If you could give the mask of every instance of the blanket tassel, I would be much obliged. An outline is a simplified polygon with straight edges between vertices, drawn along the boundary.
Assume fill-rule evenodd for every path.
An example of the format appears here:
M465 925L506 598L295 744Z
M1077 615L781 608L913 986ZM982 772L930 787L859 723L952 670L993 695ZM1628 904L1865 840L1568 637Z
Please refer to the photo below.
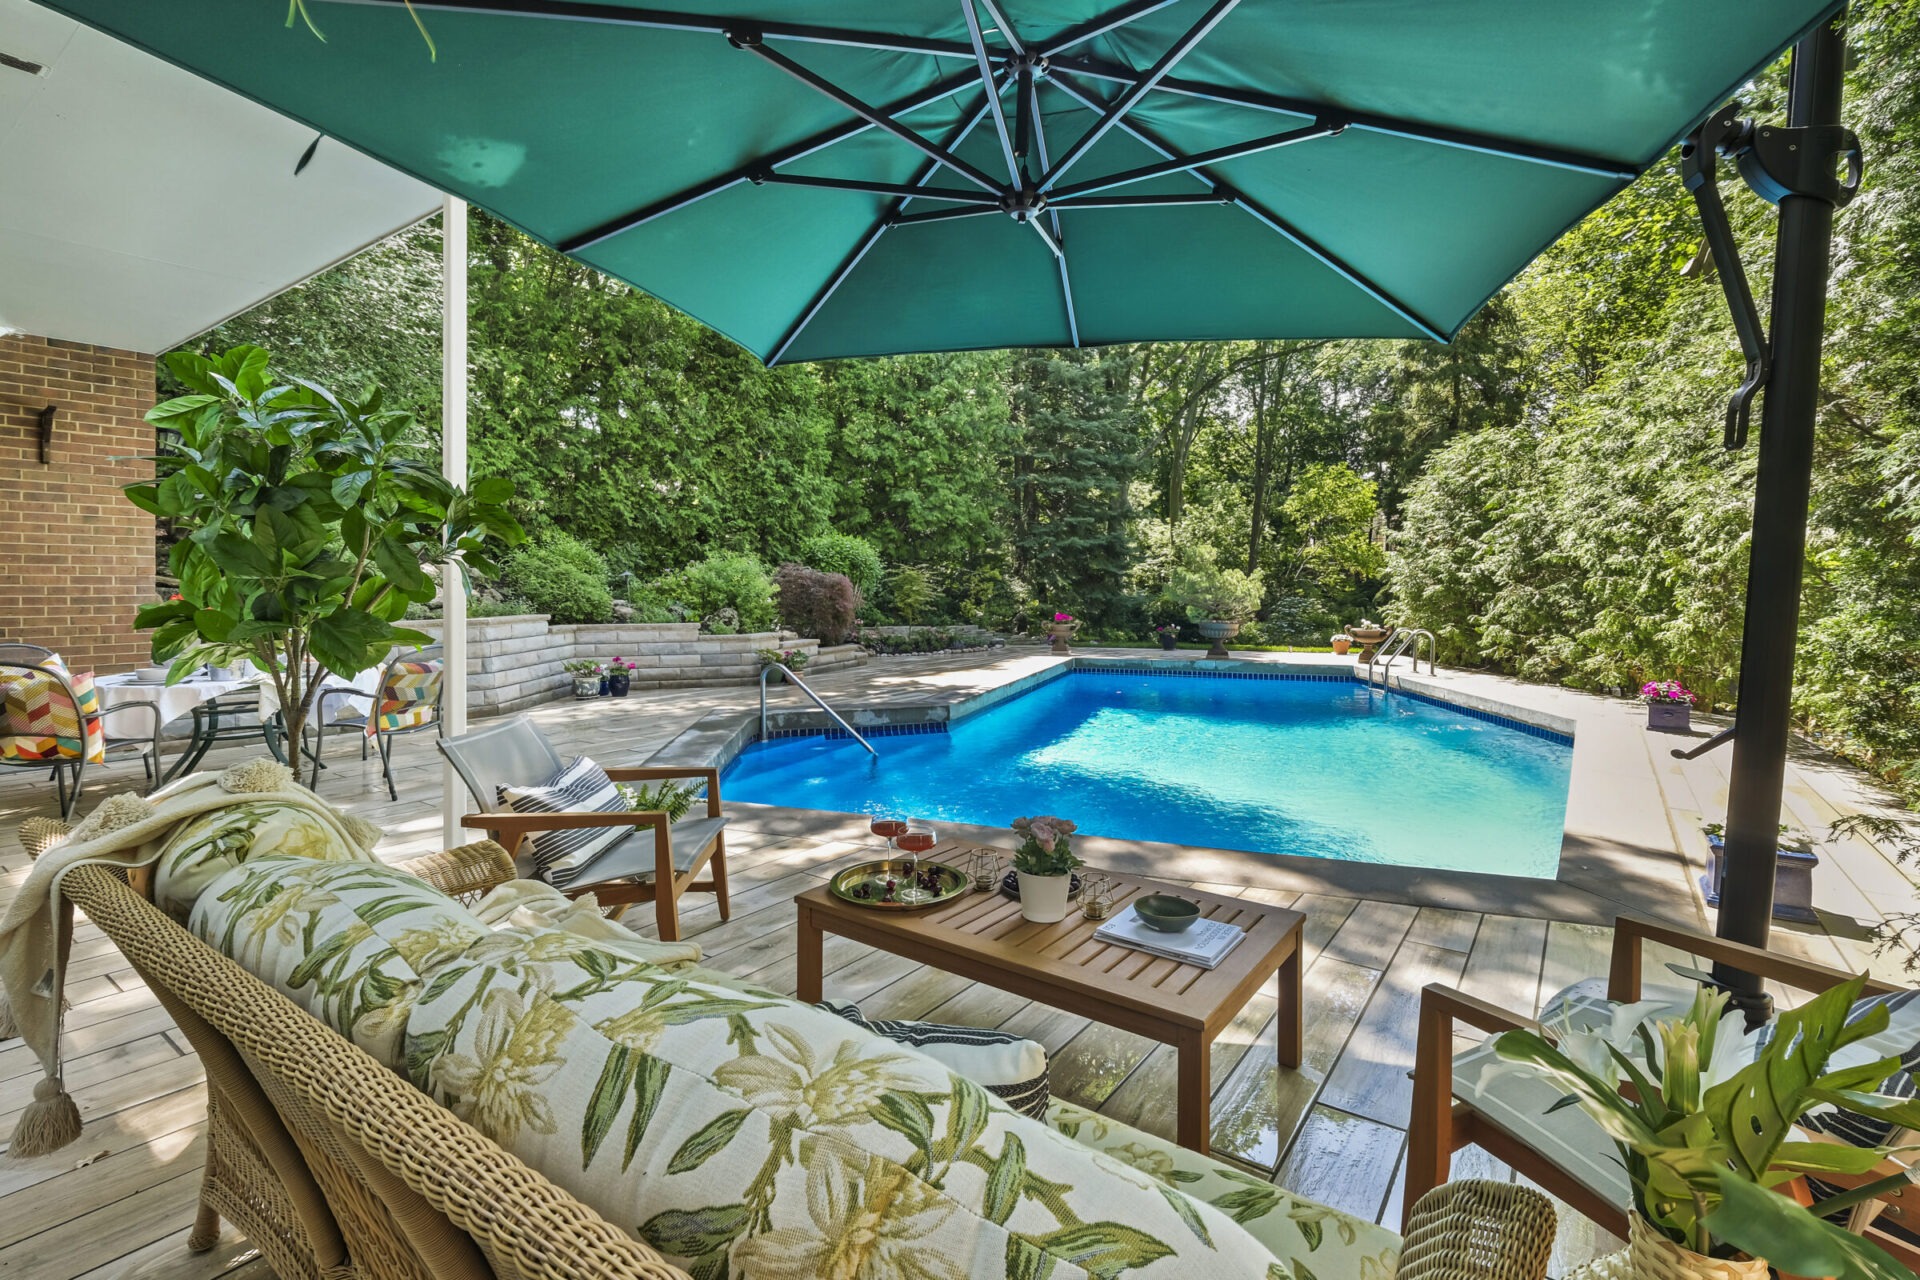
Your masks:
M54 1151L76 1140L81 1134L81 1118L77 1107L58 1076L47 1076L37 1082L34 1088L34 1099L23 1111L12 1135L8 1154L17 1158L30 1158Z

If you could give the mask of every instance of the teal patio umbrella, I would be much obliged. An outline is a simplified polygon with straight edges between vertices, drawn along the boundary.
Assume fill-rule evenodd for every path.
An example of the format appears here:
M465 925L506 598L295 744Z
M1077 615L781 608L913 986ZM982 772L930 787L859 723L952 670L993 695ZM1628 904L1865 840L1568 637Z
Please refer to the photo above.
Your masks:
M1668 152L1678 138L1834 6L1819 0L1455 0L673 0L672 11L568 0L412 0L434 56L401 0L302 0L321 41L275 0L54 0L51 6L208 77L496 214L529 234L700 319L769 363L930 350L1095 344L1154 339L1449 336L1542 248Z
M1808 0L674 0L674 10L565 0L325 0L172 0L51 0L50 6L236 90L509 221L532 236L700 318L769 363L920 351L1182 339L1333 337L1447 338L1547 244L1702 127L1683 174L1697 193L1750 366L1740 404L1764 389L1739 716L1731 762L1721 934L1765 943L1788 733L1831 224L1859 177L1857 144L1840 126L1843 5ZM1715 155L1737 158L1750 186L1781 207L1769 332L1749 299L1711 180ZM1770 128L1712 112L1790 44L1796 46L1787 122ZM1765 999L1755 976L1724 971L1751 1011ZM324 41L291 20L305 9Z

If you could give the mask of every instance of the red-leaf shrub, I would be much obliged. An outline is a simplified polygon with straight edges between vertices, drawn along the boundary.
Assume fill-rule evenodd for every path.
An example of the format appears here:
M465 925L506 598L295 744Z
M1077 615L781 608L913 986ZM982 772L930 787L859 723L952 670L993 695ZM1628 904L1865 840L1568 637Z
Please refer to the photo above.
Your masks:
M845 574L823 572L795 563L781 565L774 578L777 608L783 626L805 637L817 638L824 644L843 643L855 629L860 597L858 590Z

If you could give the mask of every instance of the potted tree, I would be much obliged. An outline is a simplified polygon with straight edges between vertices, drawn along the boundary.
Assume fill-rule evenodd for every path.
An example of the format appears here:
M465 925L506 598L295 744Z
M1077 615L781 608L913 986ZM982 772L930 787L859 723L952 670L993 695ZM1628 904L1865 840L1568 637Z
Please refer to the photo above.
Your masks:
M1066 917L1071 891L1072 872L1085 863L1070 850L1069 838L1077 828L1072 821L1049 816L1015 819L1011 826L1022 841L1012 860L1013 869L1017 873L1022 916L1035 923L1054 923Z
M1898 1058L1842 1051L1888 1029L1889 1009L1878 1001L1854 1013L1865 977L1856 977L1781 1015L1763 1046L1734 1019L1723 1021L1728 995L1701 989L1685 1015L1608 1032L1562 1028L1555 1042L1531 1031L1507 1031L1494 1042L1499 1057L1550 1080L1616 1144L1631 1185L1630 1274L1637 1276L1767 1278L1770 1266L1783 1273L1861 1280L1911 1280L1911 1272L1871 1242L1829 1220L1846 1208L1907 1184L1906 1172L1866 1182L1806 1209L1787 1193L1802 1175L1868 1173L1889 1149L1797 1140L1795 1125L1814 1106L1839 1102L1849 1112L1899 1129L1920 1126L1920 1100L1874 1094L1901 1065Z
M1649 681L1642 686L1640 693L1648 708L1648 730L1672 732L1690 732L1690 708L1697 699L1678 679L1666 681Z
M1225 642L1238 634L1243 624L1252 619L1260 604L1262 592L1261 573L1220 568L1209 549L1190 549L1170 577L1169 596L1185 608L1188 619L1194 622L1202 637L1212 642L1206 657L1216 659L1229 657Z
M396 645L425 645L432 637L399 625L409 605L433 600L439 587L423 566L454 559L464 572L498 573L492 554L526 536L507 509L515 487L503 477L478 477L465 491L443 479L424 433L410 414L385 408L377 385L356 400L270 371L267 351L243 344L211 359L193 352L173 352L164 362L190 393L155 406L146 419L179 434L178 446L154 459L156 480L125 486L130 502L171 522L180 537L169 553L169 569L180 585L173 599L140 608L134 625L152 631L151 654L177 678L206 662L225 666L246 657L275 685L285 732L296 752L314 698L330 672L351 676L379 664Z

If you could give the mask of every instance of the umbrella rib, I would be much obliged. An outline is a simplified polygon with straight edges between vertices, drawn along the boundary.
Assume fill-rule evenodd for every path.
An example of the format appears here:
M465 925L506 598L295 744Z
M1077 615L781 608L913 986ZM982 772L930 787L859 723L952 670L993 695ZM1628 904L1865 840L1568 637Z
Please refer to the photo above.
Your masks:
M1176 65L1225 19L1238 4L1240 0L1216 0L1207 12L1164 52L1148 71L1124 89L1111 105L1106 106L1092 128L1062 154L1058 161L1049 168L1038 185L1043 192L1048 190L1148 93L1169 75Z
M756 184L788 185L955 202L971 206L984 206L988 212L1002 212L1002 206L999 198L988 193L959 189L923 187L919 185L777 173L768 170L747 180Z
M804 158L876 127L865 119L848 122L825 129L760 158L658 200L555 244L564 253L575 253L751 179L754 174ZM946 78L919 93L890 103L885 109L889 115L903 115L936 103L963 89L978 84L977 75L971 71Z
M1026 47L1011 24L998 6L995 0L979 0L979 2L993 20L998 31L1014 56L1019 57L1026 55Z
M766 361L768 368L776 365L795 341L859 264L889 226L894 224L902 207L922 192L896 197L869 229L832 276L812 298L807 307L789 328ZM948 141L949 148L959 146L988 110L984 103L959 126ZM930 161L921 168L912 185L920 188L939 168L938 162ZM956 212L972 215L999 211L966 206ZM989 99L996 91L996 86L990 83L986 88Z
M1004 196L1010 190L946 148L933 143L914 130L900 123L884 109L875 107L776 50L770 48L752 30L738 29L728 36L736 47L751 53L833 100L838 104L990 192Z
M1277 234L1288 240L1434 340L1447 341L1443 333L1377 283L1257 201L1221 182L1204 169L1195 169L1195 176L1225 192L1230 201ZM1177 151L1151 131L1131 121L1120 121L1121 127L1141 142L1170 159L1180 158ZM1100 110L1099 100L1067 76L1056 73L1052 81L1091 109Z
M1060 245L1060 252L1055 256L1072 346L1077 349L1081 344L1077 321L1077 314L1065 250L1065 242L1058 214L1048 209L1046 213L1052 227L1055 241ZM1032 136L1043 173L1049 165L1044 123L1037 92L1032 90L1030 79L1027 97L1027 108L1032 118Z
M1093 19L1064 31L1042 50L1042 56L1050 58L1073 46L1095 38L1179 2L1179 0L1133 0Z
M989 106L1006 166L1010 185L1017 186L1021 184L1021 175L1013 144L995 83L994 72L973 0L960 0L972 47L975 54L982 84L986 89Z
M742 24L740 19L639 8L580 0L321 0L326 3L398 8L410 4L413 9L495 16L511 16L723 35ZM971 60L973 53L966 43L883 32L873 32L809 24L755 21L758 30L767 38Z
M1233 203L1237 195L1224 187L1214 191L1185 194L1122 196L1083 196L1076 199L1049 203L1049 209L1063 212L1088 209L1115 208L1146 208Z
M982 216L991 213L997 213L1002 211L975 206L968 206L959 208L935 210L914 214L896 214L888 219L888 226L910 225Z
M1621 180L1637 178L1642 170L1634 165L1595 155L1526 141L1427 124L1305 99L1167 76L1154 87L1161 92L1278 113L1318 118L1332 116L1346 121L1352 128ZM1088 78L1137 85L1143 74L1127 67L1086 58L1056 58L1053 69Z
M1196 168L1290 145L1298 142L1338 135L1344 128L1344 122L1323 122L1189 155L1177 156L1161 162L1058 188L1052 195L1053 202L1057 203L1114 187L1190 171Z

